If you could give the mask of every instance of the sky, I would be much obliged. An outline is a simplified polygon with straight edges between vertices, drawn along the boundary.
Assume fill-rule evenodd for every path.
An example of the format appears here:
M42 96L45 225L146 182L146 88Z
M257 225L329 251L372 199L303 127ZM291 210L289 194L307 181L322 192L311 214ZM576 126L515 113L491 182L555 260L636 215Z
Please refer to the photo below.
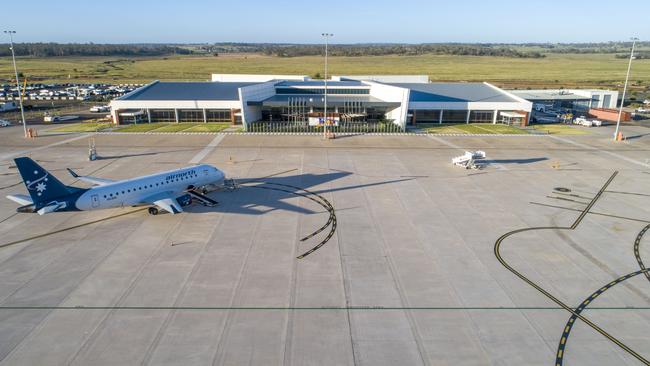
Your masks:
M444 1L406 0L339 0L317 1L255 0L236 1L196 0L112 0L108 1L68 0L28 0L3 3L3 28L17 31L16 42L109 43L204 43L227 42L292 43L321 43L323 32L334 33L333 43L415 43L462 42L466 43L595 42L628 40L632 35L650 42L650 26L647 20L650 13L650 0L605 1L601 0L531 0L448 0Z

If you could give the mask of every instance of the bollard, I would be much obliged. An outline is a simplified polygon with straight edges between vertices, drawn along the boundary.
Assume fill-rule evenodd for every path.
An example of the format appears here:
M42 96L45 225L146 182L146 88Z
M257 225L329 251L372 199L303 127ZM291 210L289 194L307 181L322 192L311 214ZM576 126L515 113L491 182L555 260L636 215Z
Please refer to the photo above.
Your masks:
M616 137L616 141L623 141L624 139L622 132L619 131Z

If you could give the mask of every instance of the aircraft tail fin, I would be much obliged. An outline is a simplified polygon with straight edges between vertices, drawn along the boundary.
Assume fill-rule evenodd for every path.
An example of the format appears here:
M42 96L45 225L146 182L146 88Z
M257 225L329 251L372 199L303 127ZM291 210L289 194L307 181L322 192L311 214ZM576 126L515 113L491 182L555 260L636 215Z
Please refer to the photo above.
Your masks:
M68 195L72 192L70 188L62 183L54 176L31 159L27 157L19 157L14 160L32 200L37 206L41 203L47 203L52 200L58 198Z

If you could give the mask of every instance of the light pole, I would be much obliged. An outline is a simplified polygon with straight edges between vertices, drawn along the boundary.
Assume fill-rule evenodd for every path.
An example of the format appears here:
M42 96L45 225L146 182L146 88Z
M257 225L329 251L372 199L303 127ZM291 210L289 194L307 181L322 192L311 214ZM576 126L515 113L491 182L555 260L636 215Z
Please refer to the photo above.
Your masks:
M627 88L632 61L634 57L635 42L639 39L637 38L631 38L632 42L632 46L628 65L626 77L620 106L619 105L619 110L618 114L616 127L614 136L614 140L617 141L618 135L619 132L623 106L626 94L626 90Z
M330 33L323 33L321 34L325 39L325 64L324 87L324 130L323 128L324 134L323 136L325 140L327 137L327 124L328 120L327 115L327 89L328 67L328 39L334 35Z
M25 119L22 98L22 94L20 86L20 82L18 77L18 73L17 69L14 49L13 42L13 35L17 31L9 30L5 30L4 33L9 35L10 39L10 48L12 55L13 64L14 68L18 93L21 115L24 132L25 137L27 137L27 132Z

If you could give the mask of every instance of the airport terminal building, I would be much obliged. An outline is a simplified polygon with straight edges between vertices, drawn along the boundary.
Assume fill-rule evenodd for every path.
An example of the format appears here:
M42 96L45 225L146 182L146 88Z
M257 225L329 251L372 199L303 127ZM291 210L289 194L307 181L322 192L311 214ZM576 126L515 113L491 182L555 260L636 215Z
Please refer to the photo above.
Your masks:
M488 83L430 83L426 75L348 76L334 76L328 80L314 80L302 75L261 75L213 74L212 81L200 82L152 82L111 102L113 121L118 124L162 122L227 122L241 125L249 131L255 124L274 123L305 126L370 124L377 123L391 124L403 131L407 126L427 123L504 123L526 125L529 120L533 103L523 98ZM325 102L327 106L327 118L325 118Z

